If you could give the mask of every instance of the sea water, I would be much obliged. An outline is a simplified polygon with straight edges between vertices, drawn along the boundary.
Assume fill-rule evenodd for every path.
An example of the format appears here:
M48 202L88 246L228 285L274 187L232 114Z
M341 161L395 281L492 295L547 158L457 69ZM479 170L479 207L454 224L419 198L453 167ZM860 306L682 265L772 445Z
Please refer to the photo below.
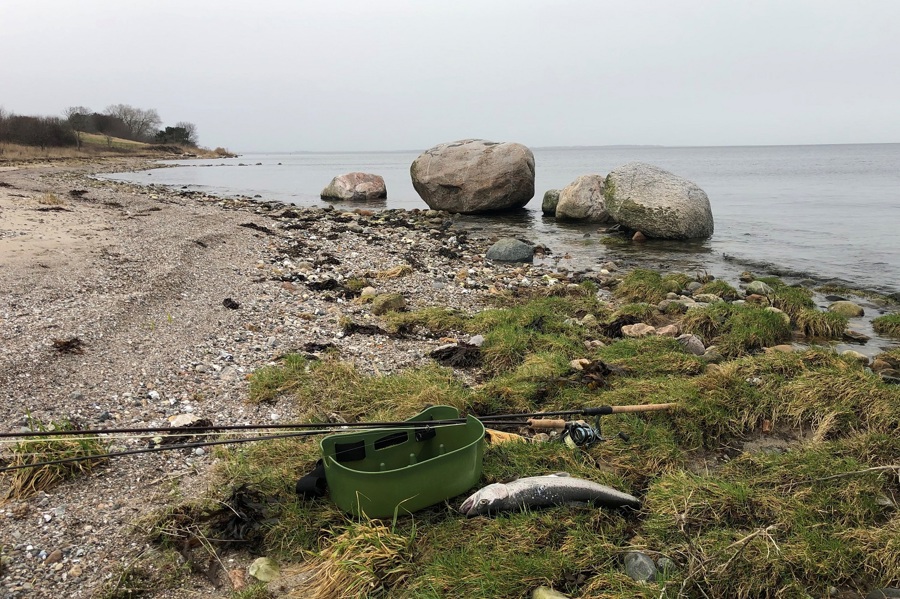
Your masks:
M732 280L742 270L780 274L794 278L811 277L820 282L839 280L851 286L889 293L900 291L900 144L863 144L851 145L719 147L586 147L534 149L536 168L536 195L522 211L508 215L455 216L456 225L489 235L512 235L545 245L552 252L550 260L563 261L568 268L588 269L609 258L687 272L702 271ZM540 213L541 197L547 189L562 188L581 174L605 174L618 166L635 160L656 165L697 183L709 196L715 223L715 234L707 241L610 244L598 225L558 223ZM323 204L318 195L335 175L356 171L375 173L385 178L389 199L371 206L410 209L427 207L412 187L408 168L420 151L401 152L245 154L233 159L166 161L169 167L146 172L109 175L111 179L178 186L225 196L242 195L306 206Z

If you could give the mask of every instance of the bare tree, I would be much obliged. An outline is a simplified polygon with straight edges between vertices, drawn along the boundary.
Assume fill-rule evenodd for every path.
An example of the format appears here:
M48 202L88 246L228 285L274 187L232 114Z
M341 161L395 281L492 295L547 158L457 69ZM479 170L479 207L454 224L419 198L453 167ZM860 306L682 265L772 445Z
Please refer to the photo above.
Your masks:
M149 139L162 123L161 119L155 109L141 109L125 104L115 104L107 107L105 111L107 115L114 116L122 120L128 127L132 138L136 140L142 140Z
M82 145L82 140L81 133L87 130L92 111L88 108L83 106L72 106L64 109L64 114L68 122L74 131L76 138L76 146L80 149Z
M197 128L195 124L190 122L181 121L181 122L176 123L176 127L184 130L185 134L185 144L193 146L198 146L198 141Z

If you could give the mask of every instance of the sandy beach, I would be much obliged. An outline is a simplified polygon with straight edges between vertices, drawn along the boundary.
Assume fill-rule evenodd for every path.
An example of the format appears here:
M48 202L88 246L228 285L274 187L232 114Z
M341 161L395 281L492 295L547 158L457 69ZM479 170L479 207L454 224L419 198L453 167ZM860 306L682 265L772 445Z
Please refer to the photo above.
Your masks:
M126 160L85 165L4 167L0 174L0 409L2 430L17 431L33 420L44 423L68 420L83 428L167 425L167 417L190 412L218 423L250 423L290 419L284 407L246 404L247 373L290 351L300 351L309 344L331 344L366 371L382 373L424 362L438 341L413 338L390 341L380 336L343 336L341 318L370 319L369 309L291 282L285 273L305 272L311 281L370 275L414 262L418 265L404 276L375 279L378 292L404 292L411 307L438 305L473 308L488 285L474 282L483 278L497 285L531 276L530 267L485 268L479 260L483 248L457 246L451 258L436 254L451 234L436 229L441 216L422 214L417 222L398 221L402 226L370 226L362 213L322 219L323 209L305 211L307 220L276 230L286 207L243 200L228 200L92 179L94 172L137 168L144 163ZM0 530L7 573L0 594L11 597L40 596L90 597L149 547L132 526L136 519L174 499L203 491L212 456L170 452L117 459L90 476L74 480L23 501L10 501L0 506ZM221 596L223 591L199 576L195 586L176 596ZM77 339L81 347L77 353L58 352L53 342ZM133 439L111 450L146 446L146 439ZM239 304L238 310L224 307L226 297Z

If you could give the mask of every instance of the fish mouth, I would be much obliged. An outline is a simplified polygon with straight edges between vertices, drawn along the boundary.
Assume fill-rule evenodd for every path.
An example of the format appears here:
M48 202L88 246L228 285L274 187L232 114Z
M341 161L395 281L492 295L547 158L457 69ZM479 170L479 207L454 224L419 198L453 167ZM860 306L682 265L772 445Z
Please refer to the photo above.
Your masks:
M469 516L469 512L471 511L474 506L475 501L474 497L470 497L466 499L459 509L460 512Z

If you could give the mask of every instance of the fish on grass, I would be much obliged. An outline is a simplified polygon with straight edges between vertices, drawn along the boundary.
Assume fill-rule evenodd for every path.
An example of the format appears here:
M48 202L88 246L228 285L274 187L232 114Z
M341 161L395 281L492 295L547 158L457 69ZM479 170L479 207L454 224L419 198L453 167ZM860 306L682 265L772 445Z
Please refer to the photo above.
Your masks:
M507 483L496 483L488 485L467 498L460 507L460 511L469 517L497 512L575 503L591 503L604 506L618 508L624 507L639 508L641 503L636 497L601 484L586 480L572 477L565 473L558 473L550 475L521 478Z

